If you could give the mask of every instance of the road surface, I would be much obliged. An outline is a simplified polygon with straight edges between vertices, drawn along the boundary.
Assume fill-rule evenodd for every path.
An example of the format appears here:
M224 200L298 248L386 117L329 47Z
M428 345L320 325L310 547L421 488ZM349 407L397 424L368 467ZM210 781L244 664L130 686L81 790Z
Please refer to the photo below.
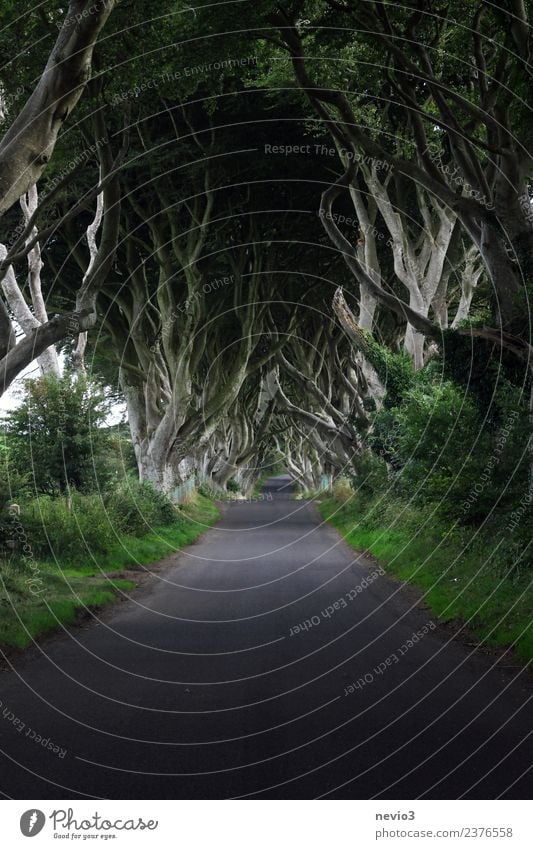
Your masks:
M311 503L291 500L286 478L269 481L262 501L229 504L220 523L132 593L132 598L10 660L13 668L0 674L1 790L5 797L20 799L119 798L358 798L529 798L533 782L531 678L510 655L483 654L436 623L415 592L382 574L379 566L349 549Z

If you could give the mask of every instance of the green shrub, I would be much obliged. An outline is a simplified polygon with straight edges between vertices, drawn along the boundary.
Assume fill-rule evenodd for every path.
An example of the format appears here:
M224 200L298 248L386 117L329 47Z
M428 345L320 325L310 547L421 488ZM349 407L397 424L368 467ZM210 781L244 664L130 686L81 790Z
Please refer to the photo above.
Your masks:
M352 481L353 488L359 495L366 496L371 496L381 491L387 486L388 476L387 464L384 458L376 455L369 451L364 451L357 460L356 467L356 474Z
M500 519L513 510L528 489L528 458L525 449L530 431L527 408L519 394L502 385L495 395L490 417L483 417L472 398L465 396L465 389L435 377L430 371L419 373L400 406L376 413L368 444L372 451L386 461L389 470L388 479L384 474L381 489L390 485L395 493L420 505L431 503L437 506L440 514L450 520L457 518L466 524L481 524L497 506ZM379 474L369 465L366 488L369 494L380 491ZM505 492L500 485L503 479L506 483Z
M58 560L63 565L87 560L87 554L105 555L116 542L119 534L141 536L157 526L173 524L178 518L176 509L166 496L156 491L148 483L140 484L133 480L125 480L105 496L72 492L69 497L59 497L43 496L21 503L21 514L18 523L24 536L23 542L30 547L32 557L44 560ZM3 524L6 539L13 537L10 518L6 516ZM22 545L20 542L14 551L9 553L22 562Z
M158 512L158 524L168 525L176 521L177 514L175 506L169 498L163 493L156 490L149 484L142 484L143 491L156 507Z
M339 502L344 503L354 499L354 491L351 482L347 477L339 476L334 481L332 485L332 491L335 497Z
M20 521L34 557L45 559L54 558L62 562L71 562L79 560L80 556L90 552L96 555L105 553L111 544L116 540L113 517L107 517L101 497L97 494L85 495L74 492L69 499L44 496L34 499L22 507Z
M0 553L8 551L8 541L12 538L11 521L8 510L10 504L19 502L24 498L28 488L28 474L22 474L13 468L9 460L8 444L5 436L0 435Z
M70 487L80 491L93 491L97 485L103 486L109 478L108 460L109 438L108 429L102 426L109 411L110 403L103 389L90 379L67 374L63 377L43 376L26 382L24 402L5 416L9 467L29 471L35 492L46 494L66 493Z
M220 492L218 492L207 483L203 481L199 486L197 492L202 496L211 500L214 500L220 497Z
M155 526L170 524L176 520L177 512L171 501L163 494L155 490L152 485L146 482L140 483L133 479L126 479L114 487L112 491L105 497L105 506L118 531L125 534L140 535L146 533Z

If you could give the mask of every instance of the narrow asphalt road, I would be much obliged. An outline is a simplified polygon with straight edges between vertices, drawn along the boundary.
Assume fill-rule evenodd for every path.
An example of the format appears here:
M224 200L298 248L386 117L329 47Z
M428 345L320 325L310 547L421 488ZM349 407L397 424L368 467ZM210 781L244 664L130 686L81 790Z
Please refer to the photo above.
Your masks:
M333 529L322 524L313 504L291 500L286 478L268 483L263 501L230 504L221 522L173 560L129 600L11 660L12 669L0 674L1 790L5 797L24 799L113 798L417 798L529 798L533 784L532 703L533 688L529 674L521 674L515 658L480 653L437 626L412 589L404 588L380 572L378 566L349 550Z

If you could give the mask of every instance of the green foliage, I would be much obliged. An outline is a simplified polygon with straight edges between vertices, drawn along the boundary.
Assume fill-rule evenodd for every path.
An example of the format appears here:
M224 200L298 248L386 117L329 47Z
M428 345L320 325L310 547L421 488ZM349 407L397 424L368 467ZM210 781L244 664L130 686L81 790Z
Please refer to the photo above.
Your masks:
M9 466L30 474L37 493L55 494L66 491L69 486L84 492L94 489L97 483L101 485L108 479L106 451L109 447L108 434L102 427L109 410L109 404L102 389L86 378L67 375L61 378L47 376L26 382L26 394L22 404L7 414L5 422L8 439Z
M173 522L140 537L123 536L115 534L111 537L103 524L99 525L100 533L106 533L106 549L92 536L90 545L98 545L98 549L89 552L79 539L73 545L73 558L70 565L61 558L60 569L48 557L43 561L32 558L31 565L25 564L16 556L0 557L0 645L27 647L35 637L52 630L57 630L61 625L75 622L80 611L112 602L117 598L118 593L131 589L135 584L121 575L102 576L102 572L112 573L130 566L151 564L193 541L219 517L218 509L209 501L198 496L176 515ZM27 539L33 551L44 545L43 522L31 524L31 511L27 508L21 518L25 525ZM98 514L95 496L78 496L74 507L78 520L83 512L88 512L91 519L103 523L105 516L100 509ZM42 512L54 520L59 517L63 525L69 520L61 517L61 510L56 499L57 512L51 512L52 499L39 499ZM58 543L60 548L66 540L64 529Z
M202 497L207 499L214 500L221 498L221 493L208 485L206 482L202 482L198 488L198 492Z
M0 435L0 518L10 503L15 502L28 486L28 475L14 468L12 463L9 462L9 450L7 438Z
M104 501L105 509L113 522L120 532L128 534L139 535L146 533L159 525L171 524L176 518L176 510L174 506L164 494L155 490L148 482L140 483L134 479L126 479L114 487L105 497Z
M354 549L371 552L399 580L416 584L423 592L423 601L440 620L452 622L460 620L483 641L490 645L507 647L512 645L525 660L533 660L533 634L531 628L533 616L533 595L529 591L532 572L521 565L510 572L509 567L516 559L512 549L524 551L509 534L502 545L496 542L491 528L480 532L465 528L451 529L449 523L442 520L432 505L409 505L403 499L380 495L372 499L355 497L343 504L330 497L319 506L322 516L333 524Z
M92 578L71 576L67 579L59 573L47 570L40 570L41 592L37 593L33 592L26 576L17 567L0 562L0 645L24 648L31 644L35 638L50 631L57 630L62 626L76 622L80 613L97 608L116 600L119 592L129 591L134 585L132 581L98 577Z
M387 479L387 465L384 458L370 451L364 451L357 459L356 465L357 471L356 477L352 481L353 486L358 495L363 496L371 496L382 488L384 483Z
M41 496L22 505L20 520L25 532L35 558L67 563L77 560L81 554L89 558L91 554L97 556L105 552L116 538L113 521L115 517L109 516L104 511L101 497L97 494L85 495L74 492L68 497Z
M121 535L142 536L157 527L172 525L177 519L177 509L162 493L156 492L150 484L140 484L134 480L128 480L115 486L104 496L94 493L86 495L73 490L65 497L43 495L21 503L20 526L23 530L25 540L30 547L32 559L52 561L62 565L98 559L114 546ZM4 513L3 532L4 539L15 538L12 528L12 521ZM21 556L22 547L19 543L13 553L23 566L24 560Z
M501 384L509 383L517 387L531 382L528 365L509 351L501 350L496 358L493 345L486 340L461 334L451 330L444 330L442 339L441 352L438 359L442 366L443 373L449 380L466 389L473 398L480 411L486 413L494 409L494 391L502 392ZM463 323L463 327L481 325L487 322L483 317Z
M403 405L391 409L397 428L391 444L394 456L400 468L395 481L396 487L403 494L432 500L444 496L459 472L464 480L466 468L472 458L473 442L477 435L480 423L475 409L469 400L462 395L453 384L446 382L433 385L420 382L406 394Z
M12 520L8 512L9 505L16 503L25 497L28 486L28 476L15 469L9 461L9 453L8 442L6 436L0 436L0 555L7 550L13 539L13 533Z
M364 342L362 348L365 356L374 367L382 383L386 388L387 393L385 401L385 407L392 407L399 403L412 385L414 380L414 372L412 364L408 356L404 353L397 354L375 340L371 333L367 331L361 331Z
M110 481L117 481L125 476L134 477L138 476L138 467L128 425L124 424L110 426L107 431L107 446L106 455L108 476Z
M390 486L393 492L420 505L430 502L448 519L474 524L490 519L503 525L528 488L529 460L527 449L531 429L526 399L518 389L503 380L493 393L492 405L487 415L483 415L472 396L464 389L449 381L438 379L434 369L428 368L416 375L401 404L383 409L375 415L368 444L374 454L386 461L389 472L368 474L363 468L356 478L356 486L374 494Z

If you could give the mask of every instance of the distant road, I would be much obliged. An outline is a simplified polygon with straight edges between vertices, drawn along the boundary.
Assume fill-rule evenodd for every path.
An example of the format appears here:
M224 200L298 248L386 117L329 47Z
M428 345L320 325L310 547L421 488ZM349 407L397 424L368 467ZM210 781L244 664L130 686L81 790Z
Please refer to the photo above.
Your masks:
M512 681L520 670L510 656L473 655L474 648L451 638L416 601L417 594L379 573L377 565L351 552L330 526L323 525L313 504L290 499L287 479L277 478L267 484L264 501L229 504L222 521L124 602L95 621L43 642L13 662L16 669L0 674L1 789L5 797L37 799L100 798L393 798L529 798L533 784L532 687L529 674Z

